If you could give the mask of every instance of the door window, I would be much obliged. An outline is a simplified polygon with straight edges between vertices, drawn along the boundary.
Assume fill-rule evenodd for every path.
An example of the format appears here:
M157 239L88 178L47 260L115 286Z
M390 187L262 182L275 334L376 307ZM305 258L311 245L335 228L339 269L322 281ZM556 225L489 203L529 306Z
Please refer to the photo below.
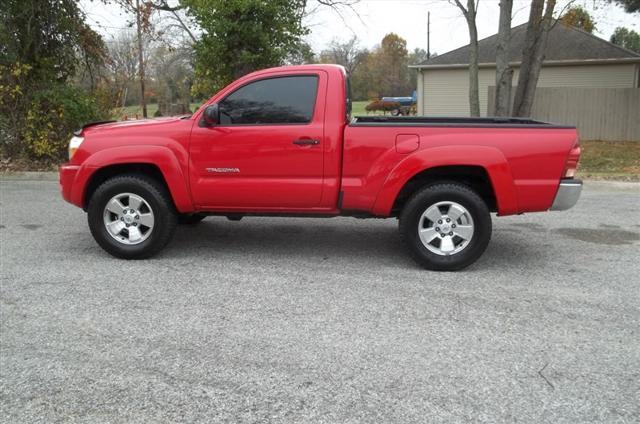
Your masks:
M303 124L311 122L317 95L318 76L299 76L279 77L260 80L248 84L236 90L219 103L220 119L220 125L259 125L282 124Z

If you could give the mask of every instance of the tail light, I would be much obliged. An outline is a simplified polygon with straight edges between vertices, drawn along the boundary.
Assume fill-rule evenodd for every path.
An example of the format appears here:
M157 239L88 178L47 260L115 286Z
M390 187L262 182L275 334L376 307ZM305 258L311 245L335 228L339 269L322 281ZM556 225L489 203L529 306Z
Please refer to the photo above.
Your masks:
M579 157L580 159L581 149L577 138L574 145L571 149L568 156L565 167L563 178L572 178L574 177L578 167Z

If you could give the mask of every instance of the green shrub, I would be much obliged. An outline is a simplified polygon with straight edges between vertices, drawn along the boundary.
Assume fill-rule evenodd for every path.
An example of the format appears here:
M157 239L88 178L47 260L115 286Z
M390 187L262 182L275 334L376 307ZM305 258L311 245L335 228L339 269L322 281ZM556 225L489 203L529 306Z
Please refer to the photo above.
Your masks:
M32 72L32 66L17 62L10 65L0 65L0 144L2 155L13 157L22 152L20 130L23 126L25 118L24 110L29 101L27 95L33 91L30 76Z
M46 163L59 162L67 158L67 146L73 132L88 122L104 120L109 118L113 96L107 88L97 88L90 94L78 87L58 82L52 82L45 86L34 79L31 66L19 63L0 67L0 144L2 155L15 159L21 158Z
M21 134L27 156L32 159L59 160L65 160L67 152L67 146L74 130L78 129L85 123L102 120L109 116L109 112L102 107L98 98L88 95L82 90L73 86L56 85L52 87L35 93L27 111L24 128Z

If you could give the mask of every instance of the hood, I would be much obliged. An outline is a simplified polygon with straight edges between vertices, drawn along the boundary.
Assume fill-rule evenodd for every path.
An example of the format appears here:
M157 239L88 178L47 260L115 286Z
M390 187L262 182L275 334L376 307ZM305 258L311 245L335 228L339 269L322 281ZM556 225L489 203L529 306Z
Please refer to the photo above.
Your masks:
M90 133L123 129L128 129L134 127L146 127L164 125L176 122L189 117L189 115L181 115L183 116L163 117L159 118L135 120L121 121L103 121L95 122L84 125L81 129L73 133L76 135L86 135Z

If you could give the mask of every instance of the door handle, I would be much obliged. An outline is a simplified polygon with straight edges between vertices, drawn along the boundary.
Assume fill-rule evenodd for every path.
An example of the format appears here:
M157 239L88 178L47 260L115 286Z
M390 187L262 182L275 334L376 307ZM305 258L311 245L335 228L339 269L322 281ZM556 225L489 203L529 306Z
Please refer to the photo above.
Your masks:
M293 141L293 144L301 146L308 145L316 145L320 144L320 141L316 139L302 138L301 139L297 139Z

